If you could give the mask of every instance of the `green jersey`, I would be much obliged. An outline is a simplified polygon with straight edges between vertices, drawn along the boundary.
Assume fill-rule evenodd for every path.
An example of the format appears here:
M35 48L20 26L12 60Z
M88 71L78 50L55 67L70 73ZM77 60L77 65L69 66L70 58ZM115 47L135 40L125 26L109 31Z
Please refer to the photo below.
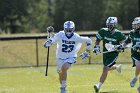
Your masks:
M132 43L132 47L135 45L137 44L135 43L140 43L140 34L138 34L135 30L131 30L131 32L129 34L128 38L131 39ZM132 48L131 50L131 56L133 60L133 61L138 60L140 61L140 52L134 51ZM134 66L135 66L135 65L134 64Z
M122 42L124 39L125 41L125 35L120 32L119 30L115 29L115 31L112 35L110 32L108 29L109 28L104 28L100 29L98 33L96 35L96 39L98 40L102 40L103 42L103 51L107 51L106 47L105 49L105 44L108 43L112 43L114 45L119 45L121 41ZM115 51L113 52L111 52L103 54L103 62L104 66L106 66L110 67L116 63L117 62L115 62L118 56L119 52Z
M125 35L120 32L119 30L115 29L115 33L111 34L110 33L108 30L108 28L103 28L96 34L96 38L99 40L103 40L103 51L107 51L105 47L105 44L108 43L112 43L114 45L119 45L121 41L122 42L124 39L125 41Z

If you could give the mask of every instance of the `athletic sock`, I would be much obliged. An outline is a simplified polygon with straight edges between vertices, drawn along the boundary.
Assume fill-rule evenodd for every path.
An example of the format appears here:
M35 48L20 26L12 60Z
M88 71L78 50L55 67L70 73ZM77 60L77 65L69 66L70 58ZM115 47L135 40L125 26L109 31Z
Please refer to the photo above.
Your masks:
M102 85L102 83L100 81L97 86L97 87L99 90Z
M138 79L138 76L133 77L136 78Z
M64 80L62 80L61 85L61 87L64 87L62 88L66 87L66 81Z

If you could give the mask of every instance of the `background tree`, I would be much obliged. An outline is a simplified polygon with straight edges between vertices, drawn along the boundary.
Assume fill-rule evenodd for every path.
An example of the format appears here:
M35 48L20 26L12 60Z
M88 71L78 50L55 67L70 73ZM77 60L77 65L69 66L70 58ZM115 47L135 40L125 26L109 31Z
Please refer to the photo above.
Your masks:
M47 29L45 28L50 25L53 25L52 16L51 18L52 14L48 14L48 6L48 0L40 0L38 1L33 3L30 7L28 11L30 15L29 15L27 27L28 29L27 30L31 31L31 30L39 32L41 31L41 32ZM51 13L51 11L49 10L50 12L49 13ZM50 9L52 7L49 8Z
M74 21L76 25L76 29L79 30L92 30L94 28L99 27L97 26L101 23L100 21L102 14L102 9L103 5L102 4L102 0L85 0L81 2L80 0L55 0L55 4L54 9L55 10L54 15L54 21L55 25L54 25L57 29L58 30L62 29L62 24L63 26L64 21L69 20L70 20Z
M123 30L130 29L131 29L131 23L134 17L138 16L138 0L83 0L81 3L81 0L0 0L0 31L13 33L26 32L41 32L45 30L47 26L51 25L55 27L55 31L58 31L63 29L63 23L68 20L71 20L75 22L76 26L76 30L87 30L85 31L92 30L99 30L100 28L105 26L105 22L108 17L111 16L115 16L118 18L119 24L119 28L120 26Z
M27 9L28 7L28 0L12 0L12 3L11 0L0 0L0 26L3 31L7 32L8 30L8 28L11 33L15 33L16 32L18 28L20 28L23 21L22 19L24 19L22 18L28 15Z

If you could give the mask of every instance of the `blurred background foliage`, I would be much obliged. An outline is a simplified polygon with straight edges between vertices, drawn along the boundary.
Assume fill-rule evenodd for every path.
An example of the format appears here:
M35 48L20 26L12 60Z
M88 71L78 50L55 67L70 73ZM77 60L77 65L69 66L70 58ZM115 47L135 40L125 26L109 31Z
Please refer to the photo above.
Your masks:
M114 16L118 17L119 27L122 30L127 30L131 29L131 23L134 17L139 16L139 4L138 0L81 0L31 0L0 0L0 33L25 33L38 32L38 33L46 31L46 27L51 25L54 26L56 32L63 29L63 23L68 20L71 20L75 22L76 26L76 30L81 31L85 31L97 30L101 28L101 27L105 27L105 22L108 16Z

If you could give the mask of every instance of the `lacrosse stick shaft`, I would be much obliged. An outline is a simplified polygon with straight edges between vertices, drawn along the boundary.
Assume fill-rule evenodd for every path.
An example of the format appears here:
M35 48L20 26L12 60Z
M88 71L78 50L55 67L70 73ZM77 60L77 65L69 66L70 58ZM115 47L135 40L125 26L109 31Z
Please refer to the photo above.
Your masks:
M54 29L52 26L48 26L50 27L47 27L47 34L48 32L47 38L48 40L53 37L54 33L53 35ZM48 73L48 69L49 57L49 50L50 48L48 46L47 57L46 70L46 75L45 73L46 77Z
M108 51L100 52L103 54L116 51L116 50L112 51Z
M95 53L96 55L101 54L109 53L110 52L115 52L113 51L103 51L105 52L101 52Z
M48 69L49 57L49 50L50 48L48 46L47 55L47 60L46 67L46 71L45 76L49 75L48 74ZM50 39L50 32L48 32L48 34L47 38Z
M48 74L48 69L49 57L49 48L48 46L47 55L47 59L46 68L46 72L45 76L49 75Z

